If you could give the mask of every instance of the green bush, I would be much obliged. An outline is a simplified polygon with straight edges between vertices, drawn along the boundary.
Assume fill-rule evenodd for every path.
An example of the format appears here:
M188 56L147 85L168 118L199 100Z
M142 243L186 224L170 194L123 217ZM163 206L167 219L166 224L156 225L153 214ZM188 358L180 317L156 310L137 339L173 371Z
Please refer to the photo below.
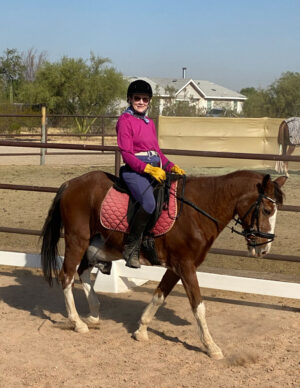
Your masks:
M40 129L41 125L41 117L15 117L18 115L27 114L32 114L39 115L41 111L37 111L30 107L26 106L22 104L12 104L4 103L0 105L0 134L17 134L24 130L30 132L32 132ZM1 117L1 115L17 115L11 117Z

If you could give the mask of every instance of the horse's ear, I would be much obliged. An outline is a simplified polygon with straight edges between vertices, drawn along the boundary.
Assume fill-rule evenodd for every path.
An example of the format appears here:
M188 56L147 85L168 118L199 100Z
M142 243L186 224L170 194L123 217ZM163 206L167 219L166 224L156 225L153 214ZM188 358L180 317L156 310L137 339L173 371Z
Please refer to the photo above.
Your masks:
M258 183L257 186L258 190L260 193L264 193L268 182L270 179L270 175L268 174L266 174L263 178L262 184Z
M270 174L266 174L263 179L262 185L263 189L265 188L267 184L270 179Z
M285 183L288 178L287 176L281 176L277 178L273 181L277 183L279 187L282 187Z

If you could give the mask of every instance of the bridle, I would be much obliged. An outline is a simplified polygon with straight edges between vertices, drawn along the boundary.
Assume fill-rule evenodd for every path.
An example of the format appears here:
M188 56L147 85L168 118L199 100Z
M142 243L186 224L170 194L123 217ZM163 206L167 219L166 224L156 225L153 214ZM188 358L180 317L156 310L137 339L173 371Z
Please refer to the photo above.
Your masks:
M264 199L276 204L276 200L269 197L264 193L267 183L270 179L270 175L268 174L264 176L262 184L259 190L259 195L257 199L249 208L243 216L244 217L234 217L235 225L240 224L243 229L242 233L233 227L225 226L230 229L232 233L236 233L245 237L248 246L253 247L264 245L272 242L275 238L275 234L271 233L267 233L260 230L259 222L259 218L260 208ZM198 212L205 216L211 220L215 223L218 229L221 222L200 208L190 201L184 198L184 192L185 176L183 179L184 184L183 185L182 195L180 196L174 194L179 201L181 201L181 211L182 209L182 203L186 204L193 208ZM247 217L252 210L251 221L250 225L247 225L245 221ZM258 238L263 238L268 240L267 242L259 243L255 240ZM180 217L178 215L176 218Z
M253 247L264 245L273 241L276 235L272 233L261 232L259 225L259 213L263 198L268 200L273 203L277 203L275 200L267 196L261 191L257 200L252 204L243 217L239 218L234 217L235 225L239 224L243 227L243 231L241 233L233 227L231 228L232 232L236 233L245 237L248 246ZM245 222L246 217L247 217L253 208L253 211L251 217L251 221L250 225L246 225ZM257 243L256 240L257 237L263 238L269 241L262 243ZM256 229L254 228L256 224Z

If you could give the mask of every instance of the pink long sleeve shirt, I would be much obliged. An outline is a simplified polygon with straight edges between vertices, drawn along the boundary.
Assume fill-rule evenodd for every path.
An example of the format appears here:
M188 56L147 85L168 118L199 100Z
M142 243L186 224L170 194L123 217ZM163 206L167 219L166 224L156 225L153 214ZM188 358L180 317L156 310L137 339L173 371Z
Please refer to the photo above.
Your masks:
M134 154L145 151L156 151L159 155L162 162L162 166L169 162L169 163L165 169L169 172L174 164L167 159L160 149L157 138L154 122L147 117L148 123L141 119L134 116L126 112L119 117L116 127L118 145L124 162L130 166L135 171L139 173L143 172L147 164L138 159Z

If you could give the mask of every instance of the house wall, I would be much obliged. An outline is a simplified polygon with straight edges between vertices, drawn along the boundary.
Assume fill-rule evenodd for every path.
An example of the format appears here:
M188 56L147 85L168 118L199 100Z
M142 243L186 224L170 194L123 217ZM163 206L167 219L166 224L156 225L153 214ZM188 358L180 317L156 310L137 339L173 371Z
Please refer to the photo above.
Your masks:
M237 112L237 113L241 113L243 109L243 101L233 100L208 100L212 102L208 103L208 110L214 108L223 108L227 110L231 110Z
M195 105L199 112L201 112L205 113L207 109L207 102L199 93L193 86L189 84L186 88L185 88L176 96L176 100L187 100L190 102L191 99L194 99L193 104Z
M237 111L237 113L242 113L243 101L237 101L237 104L235 106L235 101L231 100L207 100L200 95L193 86L189 84L189 85L178 94L174 100L181 101L188 101L192 98L194 99L194 103L196 106L199 112L203 112L203 115L207 111L213 108L224 108L230 110ZM161 97L159 104L160 110L160 114L162 114L165 104L171 99L168 97ZM119 108L120 114L128 105L127 100L121 100L119 103Z
M237 113L242 113L243 109L243 107L244 101L238 101L237 104Z
M187 100L192 99L190 98L198 99L196 100L201 99L201 96L199 94L191 84L190 84L185 88L177 95L176 99Z

